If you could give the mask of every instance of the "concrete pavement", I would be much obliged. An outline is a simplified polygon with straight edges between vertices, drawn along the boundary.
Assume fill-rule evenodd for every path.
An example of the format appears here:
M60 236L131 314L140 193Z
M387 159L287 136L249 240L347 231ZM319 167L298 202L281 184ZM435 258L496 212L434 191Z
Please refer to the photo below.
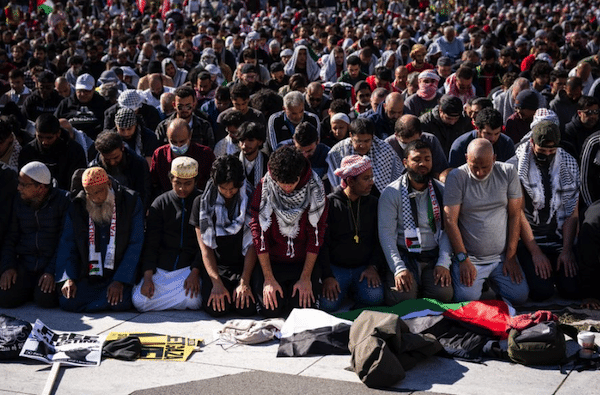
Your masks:
M143 361L127 362L110 359L104 360L99 367L62 367L52 393L59 394L129 394L136 391L152 389L149 393L265 394L265 380L275 394L348 393L381 393L363 386L354 372L346 370L349 365L350 356L322 356L299 358L276 358L278 343L274 341L261 345L224 347L215 342L214 334L227 319L215 320L203 312L175 311L148 313L131 312L83 315L65 312L58 309L44 310L31 304L17 309L0 309L0 312L32 322L38 319L57 332L76 332L84 334L106 334L112 331L150 332L204 339L205 345L186 362ZM480 364L434 357L407 372L406 379L397 384L393 390L403 392L473 395L488 394L542 394L577 395L596 394L600 391L600 374L596 372L572 372L564 376L556 367L531 368L500 361L490 361ZM34 360L0 362L0 394L39 394L43 390L51 366ZM576 352L579 346L569 341L569 352Z

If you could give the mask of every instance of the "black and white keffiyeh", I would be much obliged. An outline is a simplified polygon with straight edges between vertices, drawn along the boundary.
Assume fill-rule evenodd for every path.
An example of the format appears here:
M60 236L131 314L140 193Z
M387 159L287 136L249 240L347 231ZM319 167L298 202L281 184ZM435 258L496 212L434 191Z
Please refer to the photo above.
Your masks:
M408 174L404 173L400 178L404 231L406 246L409 252L416 253L421 253L422 249L420 233L418 228L419 224L415 222L410 201L409 184ZM427 186L427 192L429 197L427 207L428 215L428 225L432 230L436 241L439 245L439 239L441 235L442 224L441 209L433 185L433 181L430 179Z
M551 189L550 212L547 223L556 215L557 225L557 232L561 232L564 222L574 211L578 202L580 182L579 168L575 159L559 147L549 169ZM516 154L519 178L523 187L532 200L534 210L533 217L535 223L539 225L539 211L545 207L545 193L541 176L541 172L536 164L531 143L526 143L517 147Z
M280 233L288 239L288 250L286 255L292 258L295 256L293 241L298 235L300 229L299 225L300 219L305 210L308 210L308 219L310 224L315 228L317 243L318 243L318 223L324 211L326 200L323 184L314 171L312 172L311 178L303 187L288 194L282 190L268 171L263 178L262 190L259 211L259 222L261 229L261 251L264 250L264 232L268 230L271 225L272 215L274 212L279 227Z
M218 188L210 178L201 199L199 219L199 226L204 244L213 250L217 248L216 237L221 236L235 235L243 228L242 254L245 255L249 246L252 244L252 236L249 226L250 216L248 208L248 204L247 187L245 183L234 197L235 201L231 211L232 215L230 218L230 210L226 207L224 197L218 192Z
M389 144L373 135L372 145L370 150L367 154L371 160L373 165L374 181L376 188L381 192L393 181L397 179L403 173L404 168L399 157ZM341 164L341 160L346 156L357 154L352 145L351 139L349 136L332 147L327 158L330 170L339 168ZM340 185L341 179L334 175L332 170L327 173L332 186Z
M265 165L263 156L259 153L257 157L255 158L254 163L252 170L254 171L254 175L252 183L248 182L246 184L246 189L249 198L252 193L262 178L264 165ZM246 166L249 161L245 157L243 152L239 152L239 158L240 162L244 165L244 171L248 174Z

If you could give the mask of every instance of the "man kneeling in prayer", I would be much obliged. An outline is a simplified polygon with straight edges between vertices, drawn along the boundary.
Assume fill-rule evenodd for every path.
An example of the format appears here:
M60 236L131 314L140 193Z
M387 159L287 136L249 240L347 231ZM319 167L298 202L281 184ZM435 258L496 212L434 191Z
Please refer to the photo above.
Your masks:
M105 170L99 167L93 167L85 170L82 176L83 191L79 192L74 199L66 219L57 255L57 282L62 283L61 290L60 305L64 310L78 312L94 312L107 310L120 311L131 309L131 288L134 281L144 239L143 208L137 193L111 181Z
M277 317L285 315L293 308L319 308L318 297L320 293L319 275L313 269L324 238L327 214L327 200L321 180L311 169L309 161L292 146L283 146L274 152L268 163L268 171L257 187L252 198L251 209L252 219L250 223L254 244L262 270L256 270L254 279L259 301L257 305L259 313L267 317Z
M342 159L341 167L335 170L335 174L341 178L341 187L337 187L328 197L330 206L327 220L328 224L324 244L319 253L319 262L322 269L323 291L320 301L322 309L330 312L338 310L350 291L357 307L382 305L384 293L379 273L383 259L377 235L377 215L378 199L370 194L374 184L371 159L367 156L351 155Z
M244 177L244 167L235 155L228 155L217 158L212 167L211 176L202 195L195 200L190 222L196 229L197 240L201 250L203 265L201 294L205 311L212 316L221 316L231 311L246 316L255 314L255 299L250 286L251 277L256 261L256 256L249 227L249 220L246 216L250 198L247 194L247 186Z
M195 184L198 173L198 161L189 157L177 157L172 162L169 176L173 189L158 196L151 205L147 216L145 242L141 260L143 279L133 290L133 305L140 311L175 309L179 310L192 309L199 309L201 305L200 288L200 262L198 254L198 246L194 226L189 224L194 200L201 194Z
M432 157L430 144L421 140L414 140L407 145L403 162L408 172L385 188L379 200L379 238L389 268L386 272L385 283L385 297L387 305L394 305L402 301L419 297L419 293L426 297L448 302L452 300L453 294L450 271L451 257L451 243L443 228L442 214L444 185L432 177Z

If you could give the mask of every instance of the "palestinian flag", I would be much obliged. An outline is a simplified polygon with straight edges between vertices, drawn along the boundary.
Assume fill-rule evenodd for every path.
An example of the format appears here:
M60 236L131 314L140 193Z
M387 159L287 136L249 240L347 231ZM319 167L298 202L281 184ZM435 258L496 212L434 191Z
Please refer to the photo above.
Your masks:
M52 0L37 0L37 9L40 10L40 9L47 14L49 14L53 11L54 7L54 4Z
M280 357L293 357L315 355L349 354L348 345L351 321L338 318L320 310L308 308L303 309L293 309L289 316L286 320L281 330L281 336L277 356Z
M447 318L486 329L495 335L503 339L508 337L506 330L508 322L511 316L516 314L514 308L503 301L493 300L477 301L454 303L445 303L432 299L417 299L415 300L408 300L391 307L376 307L354 310L344 313L336 314L337 317L354 321L363 310L371 310L396 314L404 320L420 317L442 315Z

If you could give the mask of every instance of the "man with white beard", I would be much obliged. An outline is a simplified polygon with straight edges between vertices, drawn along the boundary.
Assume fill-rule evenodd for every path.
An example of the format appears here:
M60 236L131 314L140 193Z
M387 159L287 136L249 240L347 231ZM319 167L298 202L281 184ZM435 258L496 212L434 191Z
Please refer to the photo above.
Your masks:
M83 189L74 199L66 220L57 256L57 281L61 287L60 307L65 310L79 312L91 312L107 310L120 311L131 309L131 289L135 279L137 267L144 239L143 208L137 193L110 180L105 170L99 167L92 167L84 171L81 180Z

